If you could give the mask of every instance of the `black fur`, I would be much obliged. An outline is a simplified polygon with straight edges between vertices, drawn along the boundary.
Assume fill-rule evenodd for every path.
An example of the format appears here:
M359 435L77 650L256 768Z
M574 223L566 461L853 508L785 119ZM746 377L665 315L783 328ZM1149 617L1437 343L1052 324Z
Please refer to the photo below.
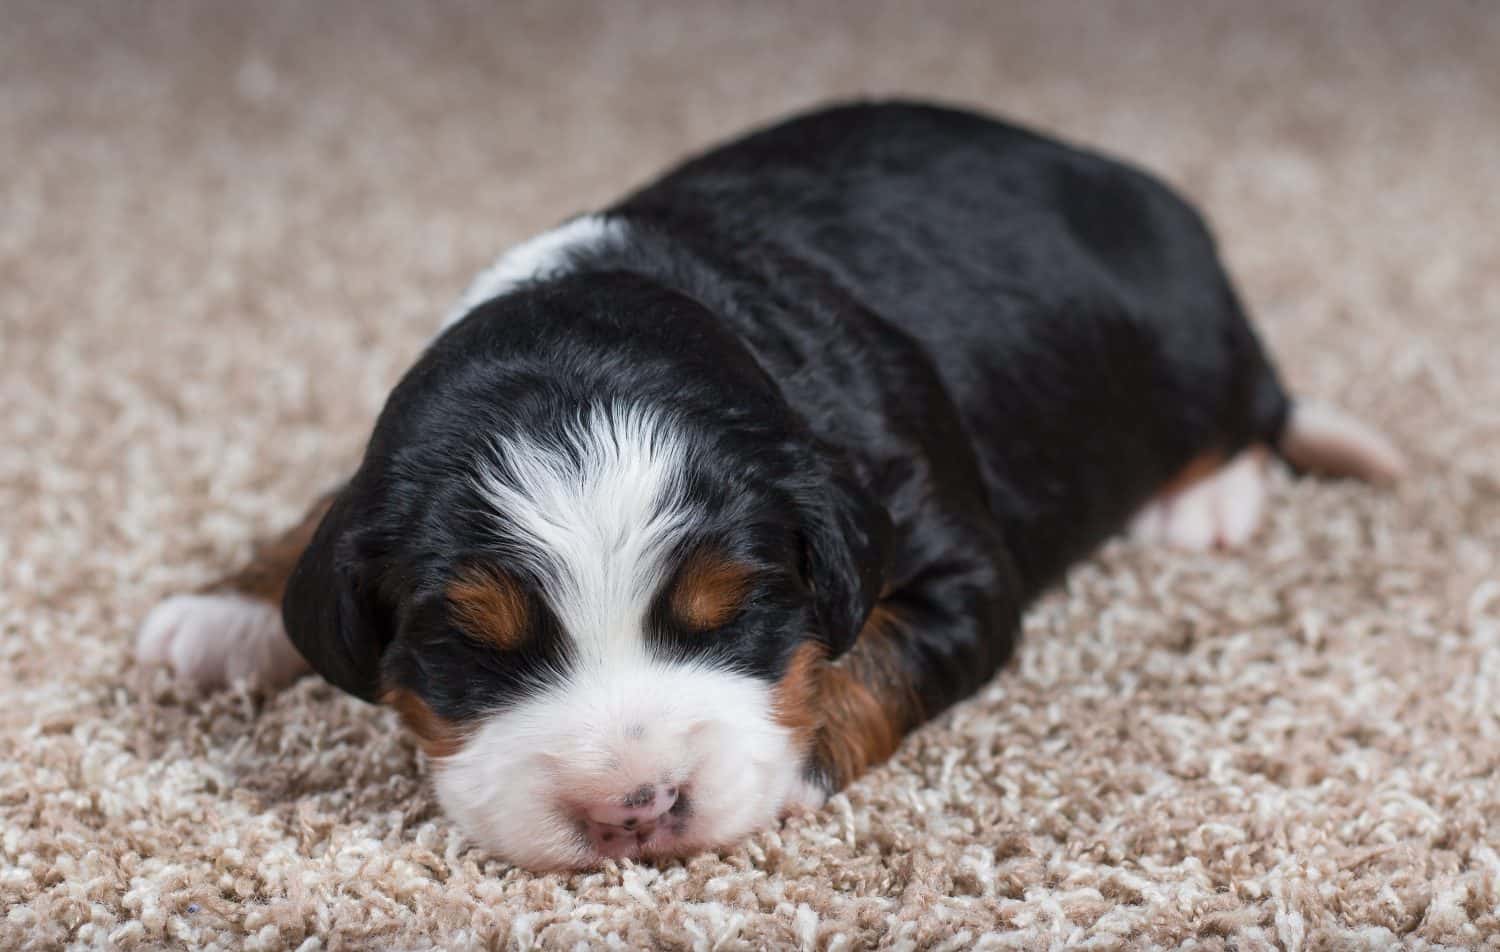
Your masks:
M691 484L705 519L695 533L760 565L750 606L719 639L684 638L659 614L656 638L666 651L702 651L773 680L809 630L837 654L849 649L881 592L902 608L914 634L903 649L927 717L975 690L1010 656L1023 605L1099 544L1195 456L1278 440L1290 404L1244 315L1200 217L1159 181L1118 163L973 113L900 103L841 107L795 118L693 159L607 211L629 229L624 245L576 254L566 274L533 283L480 306L432 345L390 397L359 470L321 528L287 590L284 619L295 643L329 680L367 699L391 683L417 690L443 717L468 718L568 666L566 643L535 598L538 630L525 650L503 657L453 635L439 593L458 567L477 559L525 575L507 540L478 522L471 465L493 434L555 431L564 420L623 401L666 409L700 449Z

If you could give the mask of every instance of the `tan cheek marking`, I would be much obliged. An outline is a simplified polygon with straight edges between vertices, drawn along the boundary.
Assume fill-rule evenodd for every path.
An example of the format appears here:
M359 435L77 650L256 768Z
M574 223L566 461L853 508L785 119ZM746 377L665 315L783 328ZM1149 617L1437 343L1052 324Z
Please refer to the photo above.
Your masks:
M777 722L793 733L799 749L809 750L815 742L823 721L820 703L822 689L823 669L827 667L824 646L810 640L796 648L781 679L774 689L774 702Z
M712 553L696 553L687 560L672 590L669 603L672 616L691 630L700 632L713 630L727 623L737 614L748 591L751 571L749 567Z
M895 752L904 734L920 721L920 707L899 653L904 627L897 615L886 606L877 606L851 650L835 662L827 661L822 645L810 642L797 648L776 690L777 720L786 727L829 773L836 787L844 786Z
M517 648L524 638L527 621L527 609L525 597L514 581L495 571L479 568L472 568L462 573L447 587L446 594L459 623L469 635L505 650Z
M441 759L452 756L460 750L464 741L462 732L457 725L435 713L422 698L410 690L398 687L389 689L381 695L381 701L396 710L404 723L417 737L426 755L432 759Z

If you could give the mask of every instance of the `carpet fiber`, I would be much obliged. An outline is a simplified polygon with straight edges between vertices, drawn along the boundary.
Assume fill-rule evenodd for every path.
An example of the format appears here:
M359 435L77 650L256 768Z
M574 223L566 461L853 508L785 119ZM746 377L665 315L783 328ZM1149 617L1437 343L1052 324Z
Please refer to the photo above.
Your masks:
M495 5L375 3L32 3L0 2L0 717L0 947L451 948L1087 948L1314 949L1500 946L1500 185L1500 17L1488 3L766 4L567 2ZM984 106L1134 159L1182 187L1208 211L1258 322L1297 392L1336 400L1388 429L1413 455L1415 475L1395 492L1277 477L1270 521L1246 552L1193 556L1114 542L1029 613L1020 657L978 696L911 738L896 757L813 816L688 862L535 878L464 846L425 788L420 757L391 716L308 679L283 694L193 697L129 660L133 628L156 598L202 583L245 556L251 537L285 524L351 465L382 398L470 276L503 246L616 196L683 153L785 111L837 96L896 92Z

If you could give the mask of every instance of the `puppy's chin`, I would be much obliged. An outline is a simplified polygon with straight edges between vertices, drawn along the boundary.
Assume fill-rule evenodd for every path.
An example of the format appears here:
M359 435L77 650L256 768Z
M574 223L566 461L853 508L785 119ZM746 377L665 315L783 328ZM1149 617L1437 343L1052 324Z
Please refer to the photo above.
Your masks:
M728 845L774 823L789 810L821 805L823 793L803 779L805 756L792 732L777 722L771 686L755 679L706 666L641 663L577 676L535 693L477 722L459 751L435 765L435 787L442 806L472 841L525 868L538 871L588 868L610 858L668 858Z

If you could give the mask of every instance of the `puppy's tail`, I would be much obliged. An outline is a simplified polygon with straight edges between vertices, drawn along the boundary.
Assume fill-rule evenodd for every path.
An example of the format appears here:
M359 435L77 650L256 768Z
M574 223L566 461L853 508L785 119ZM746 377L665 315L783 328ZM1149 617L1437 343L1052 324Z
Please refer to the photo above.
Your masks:
M1334 477L1350 477L1381 485L1392 485L1407 472L1407 463L1402 453L1386 436L1368 424L1333 406L1313 401L1297 401L1292 404L1279 437L1275 442L1275 449L1294 469Z

